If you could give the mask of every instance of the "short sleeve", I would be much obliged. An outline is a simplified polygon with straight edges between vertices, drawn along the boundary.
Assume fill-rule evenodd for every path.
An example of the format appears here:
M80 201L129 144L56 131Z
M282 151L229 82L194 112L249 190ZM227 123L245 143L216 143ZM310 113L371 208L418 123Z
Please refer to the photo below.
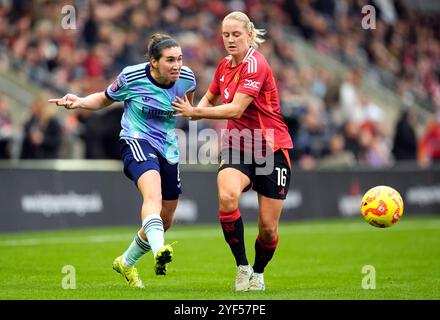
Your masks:
M126 80L125 75L122 71L109 87L108 86L105 92L106 96L110 99L116 101L125 101L128 95L128 89Z
M194 92L196 89L197 83L195 78L194 78L190 86L187 90L187 92Z
M251 59L246 66L242 69L240 76L240 80L236 92L244 93L249 95L256 98L261 90L267 76L267 68L265 64L260 62L255 59Z
M221 95L220 90L220 78L219 80L220 74L220 63L217 67L217 68L212 81L209 87L209 91L215 96L217 96Z
M193 72L190 68L186 66L182 66L180 73L179 79L182 81L183 85L182 84L185 93L192 92L194 92L197 84L195 76Z

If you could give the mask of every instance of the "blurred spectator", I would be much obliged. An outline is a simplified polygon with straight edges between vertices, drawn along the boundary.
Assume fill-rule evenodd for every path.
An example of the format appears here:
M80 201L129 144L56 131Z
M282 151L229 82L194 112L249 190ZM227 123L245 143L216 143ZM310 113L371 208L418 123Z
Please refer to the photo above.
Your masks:
M104 155L103 146L101 142L101 124L100 117L99 113L92 112L87 110L80 109L76 112L78 123L78 133L80 138L84 144L84 159L101 159L105 158Z
M361 148L359 161L363 165L370 167L379 168L383 168L391 165L391 160L389 148L386 145L383 138L376 134L368 127L360 129L359 140Z
M342 120L344 121L349 121L362 122L363 118L363 112L361 103L360 88L361 74L360 70L356 69L352 69L347 73L344 81L340 87L340 104Z
M21 152L21 159L51 159L58 158L62 139L62 128L59 122L54 115L54 109L47 104L47 97L44 95L40 95L35 98L31 106L31 118L26 123L24 127L24 135Z
M428 122L425 132L421 138L420 143L419 157L421 164L425 166L429 165L433 163L440 163L440 107L436 113L432 120Z
M385 119L385 114L382 108L365 96L366 95L361 94L359 96L360 100L360 104L361 108L360 113L360 119L362 123L369 122L371 122L378 129L380 128L383 123Z
M305 169L311 169L316 163L317 159L323 156L329 139L329 134L325 125L320 118L317 109L308 109L306 114L304 115L297 135L294 139L295 150L293 154L295 158L299 158L300 164Z
M360 127L358 123L352 121L348 121L343 125L342 129L342 133L344 137L345 141L345 150L347 150L351 152L355 157L357 159L359 158L361 149L359 138Z
M402 112L395 129L395 135L394 135L392 152L395 160L417 160L417 138L415 130L416 120L414 112L408 108Z
M65 141L64 152L68 157L73 155L78 150L77 141L78 137L81 141L81 147L79 152L81 157L87 159L120 159L119 136L121 129L121 119L124 108L119 105L97 112L92 112L83 109L79 109L69 113L65 119L64 123Z
M331 137L329 147L329 153L319 160L317 167L321 169L325 168L338 169L345 168L349 168L353 167L356 163L356 159L352 152L344 149L345 143L343 135L339 134L336 134Z
M122 116L124 110L123 107L114 107L106 110L100 116L101 128L102 126L101 135L101 143L103 147L103 159L120 159L119 135L122 128L120 123Z
M10 158L11 154L10 153L10 145L12 140L13 134L13 129L12 120L8 111L8 101L6 97L0 96L0 159L5 159Z

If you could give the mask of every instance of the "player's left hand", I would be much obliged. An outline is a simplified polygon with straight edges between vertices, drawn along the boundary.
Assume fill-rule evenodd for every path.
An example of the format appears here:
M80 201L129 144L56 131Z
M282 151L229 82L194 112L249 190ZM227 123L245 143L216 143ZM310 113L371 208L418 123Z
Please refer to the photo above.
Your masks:
M190 118L193 117L194 113L194 108L190 103L186 95L185 94L184 99L183 99L177 96L176 97L176 101L172 102L172 106L178 113L174 115L177 117L186 117Z
M56 99L49 99L48 102L50 103L54 103L58 106L62 106L67 109L74 109L79 108L81 107L81 103L82 99L77 96L69 93L64 96L64 97Z

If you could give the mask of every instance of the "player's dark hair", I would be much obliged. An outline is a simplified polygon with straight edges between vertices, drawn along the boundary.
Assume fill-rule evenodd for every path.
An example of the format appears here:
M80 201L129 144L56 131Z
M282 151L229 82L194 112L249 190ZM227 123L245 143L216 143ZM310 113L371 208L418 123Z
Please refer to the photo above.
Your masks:
M153 59L158 60L160 59L162 55L162 51L167 48L177 47L181 46L170 36L166 34L154 33L156 34L153 34L148 42L147 47L147 52L146 56L150 58L155 58Z

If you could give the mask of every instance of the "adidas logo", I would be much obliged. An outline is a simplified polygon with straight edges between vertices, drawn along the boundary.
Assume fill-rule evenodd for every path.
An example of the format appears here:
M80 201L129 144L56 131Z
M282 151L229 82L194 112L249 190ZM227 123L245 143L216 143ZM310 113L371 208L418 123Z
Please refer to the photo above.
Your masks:
M280 192L277 194L281 195L285 195L285 188L282 188Z

